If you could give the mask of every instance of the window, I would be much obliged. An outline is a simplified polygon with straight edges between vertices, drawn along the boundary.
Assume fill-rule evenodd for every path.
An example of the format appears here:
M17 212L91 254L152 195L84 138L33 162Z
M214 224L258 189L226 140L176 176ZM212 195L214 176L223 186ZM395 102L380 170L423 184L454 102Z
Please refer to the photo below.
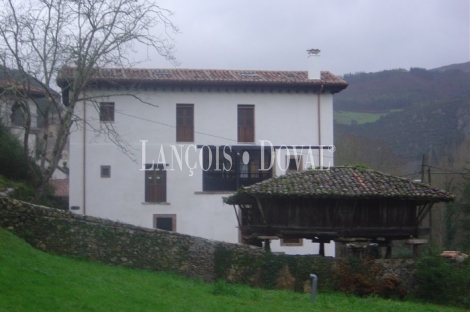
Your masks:
M153 226L158 229L176 232L176 215L174 214L157 214L153 216Z
M289 157L287 157L287 167L286 172L287 174L290 173L303 170L302 169L302 159L301 155L296 156L292 155Z
M254 142L254 105L238 105L238 142Z
M267 169L270 164L270 153L268 148L264 152L264 164L261 160L262 154L259 147L250 149L232 147L232 150L220 148L217 155L217 151L214 147L210 149L206 147L203 150L203 191L235 191L242 186L248 186L272 177L272 170L263 170L262 165ZM211 163L208 162L211 158Z
M24 125L23 106L25 106L19 103L15 103L12 107L12 114L10 115L11 121L11 125L20 127Z
M303 239L301 238L285 238L281 239L281 246L303 246Z
M145 202L166 202L166 172L163 168L163 165L157 165L147 164L145 174Z
M110 122L114 121L114 114L115 104L112 102L101 102L100 105L100 121L103 122Z
M101 178L110 178L111 174L111 166L101 166L101 171L100 169L101 174Z
M177 120L176 124L177 126L177 135L176 142L194 142L194 104L177 104L176 111Z

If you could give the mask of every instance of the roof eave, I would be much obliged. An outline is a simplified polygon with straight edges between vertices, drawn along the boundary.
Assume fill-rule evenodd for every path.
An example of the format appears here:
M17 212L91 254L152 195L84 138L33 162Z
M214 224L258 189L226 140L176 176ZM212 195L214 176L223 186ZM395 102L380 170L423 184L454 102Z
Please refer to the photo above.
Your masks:
M312 91L317 92L323 88L323 92L328 91L332 93L337 93L345 89L349 85L346 83L335 83L323 82L320 80L312 82L278 82L256 81L218 81L202 80L198 81L182 80L163 80L127 79L94 79L87 84L91 87L106 87L133 88L237 88L256 89L260 88L271 89L283 89L305 91ZM57 84L63 89L69 85L69 80L65 78L57 79Z

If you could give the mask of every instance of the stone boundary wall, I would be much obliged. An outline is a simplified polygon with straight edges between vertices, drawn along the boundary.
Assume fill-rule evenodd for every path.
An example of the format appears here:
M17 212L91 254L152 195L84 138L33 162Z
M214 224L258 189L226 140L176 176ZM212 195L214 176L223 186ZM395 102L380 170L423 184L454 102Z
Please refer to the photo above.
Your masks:
M36 248L50 253L101 262L107 264L160 271L172 271L193 278L198 278L210 282L220 278L230 282L247 284L261 287L294 289L298 291L309 291L309 273L318 274L320 290L332 275L332 269L339 259L310 256L266 255L263 249L257 247L214 241L192 236L155 229L144 228L89 216L83 216L67 211L32 204L0 196L0 226L14 233ZM380 266L382 275L394 275L401 279L407 291L411 289L413 268L412 260L378 260L374 263Z
M35 205L4 197L0 201L0 226L11 231L38 249L54 254L71 256L109 264L160 271L164 270L176 272L192 278L200 278L206 281L213 281L215 276L214 269L214 251L220 244L237 254L248 254L256 256L264 253L261 249L249 246L213 241L197 237L155 229L144 228L89 216L83 216L67 211Z

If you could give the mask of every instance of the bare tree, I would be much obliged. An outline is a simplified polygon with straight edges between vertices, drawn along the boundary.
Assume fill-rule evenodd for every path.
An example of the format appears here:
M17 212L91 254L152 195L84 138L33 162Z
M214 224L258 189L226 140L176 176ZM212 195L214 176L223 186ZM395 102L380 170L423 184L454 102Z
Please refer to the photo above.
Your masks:
M31 130L31 122L35 111L44 117L44 128L49 126L51 113L56 114L59 126L54 142L51 142L47 131L44 131L37 150L38 160L41 170L41 175L38 180L36 199L40 197L44 188L57 166L69 135L71 124L79 118L74 115L76 104L85 100L87 84L97 68L108 67L131 67L136 65L130 57L137 47L143 48L166 59L176 66L171 35L178 32L177 27L170 21L171 12L160 7L151 0L0 0L2 10L0 14L0 60L4 66L13 70L13 79L3 85L1 97L10 99L13 93L17 103L34 103L34 110L28 105L23 105L25 154L30 153L27 143ZM64 107L61 97L55 91L58 72L72 70L73 78L61 89L65 90L67 100ZM110 127L96 130L109 134L112 140L126 150L118 134ZM52 153L47 155L46 150L53 143Z

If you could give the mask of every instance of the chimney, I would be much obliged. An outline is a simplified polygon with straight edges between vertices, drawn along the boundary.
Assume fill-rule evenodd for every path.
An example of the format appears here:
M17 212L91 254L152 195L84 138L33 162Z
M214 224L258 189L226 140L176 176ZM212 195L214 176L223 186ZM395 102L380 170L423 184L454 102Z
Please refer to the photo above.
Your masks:
M309 49L308 51L307 49L308 57L308 79L321 79L320 58L320 54L319 56L320 50L318 49Z

